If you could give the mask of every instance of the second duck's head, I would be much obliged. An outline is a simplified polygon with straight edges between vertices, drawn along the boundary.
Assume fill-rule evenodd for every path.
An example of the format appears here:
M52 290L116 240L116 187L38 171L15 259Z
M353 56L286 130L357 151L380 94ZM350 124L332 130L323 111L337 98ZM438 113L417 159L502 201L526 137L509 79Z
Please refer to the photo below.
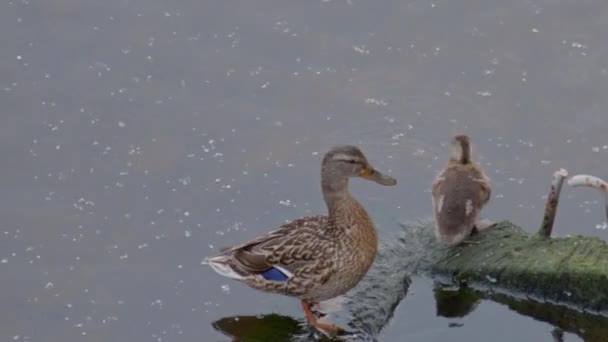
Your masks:
M370 180L382 185L391 186L397 183L395 179L380 172L374 169L365 156L358 147L351 145L341 145L334 147L327 152L322 163L322 179L324 188L340 188L346 186L350 177L359 177Z

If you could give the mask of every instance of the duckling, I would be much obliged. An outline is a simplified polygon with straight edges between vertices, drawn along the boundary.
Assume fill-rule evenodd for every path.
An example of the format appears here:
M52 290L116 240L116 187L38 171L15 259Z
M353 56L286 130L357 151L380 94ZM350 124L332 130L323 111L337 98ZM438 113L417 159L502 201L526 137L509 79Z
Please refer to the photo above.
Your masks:
M432 194L433 206L436 220L435 235L438 239L450 245L458 244L471 234L481 229L486 228L476 223L478 216L483 207L488 203L491 195L491 187L489 178L479 163L472 159L472 148L469 136L465 135L456 135L451 142L451 156L445 168L435 179L432 186Z
M316 319L311 309L320 302L342 295L355 286L365 275L375 259L378 242L375 226L367 212L349 191L349 178L360 177L387 186L396 185L396 180L375 170L358 147L350 145L340 145L332 148L323 158L321 170L321 187L324 200L328 209L328 215L307 216L291 221L266 234L222 251L208 261L210 266L219 274L242 282L255 289L271 293L276 293L299 298L309 324L318 329L335 333L343 330L335 325L321 322Z

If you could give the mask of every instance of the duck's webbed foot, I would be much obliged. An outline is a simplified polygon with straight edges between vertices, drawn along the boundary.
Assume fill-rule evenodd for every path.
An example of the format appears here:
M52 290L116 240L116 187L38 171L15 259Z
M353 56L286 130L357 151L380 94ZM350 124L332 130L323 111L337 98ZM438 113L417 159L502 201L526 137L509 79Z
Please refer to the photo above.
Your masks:
M323 332L333 334L335 335L344 333L346 330L336 325L327 323L320 322L315 316L316 313L319 314L319 310L318 312L319 307L318 303L309 303L302 300L302 307L305 313L307 321L310 325ZM315 312L313 314L313 309Z

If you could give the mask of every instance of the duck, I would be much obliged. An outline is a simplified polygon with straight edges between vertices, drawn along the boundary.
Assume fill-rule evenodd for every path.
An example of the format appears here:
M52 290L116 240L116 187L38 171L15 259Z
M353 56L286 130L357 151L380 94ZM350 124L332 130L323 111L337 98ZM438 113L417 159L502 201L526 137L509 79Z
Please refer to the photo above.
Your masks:
M464 134L460 134L453 137L450 144L451 154L446 166L436 177L432 185L432 197L435 220L434 235L441 241L450 245L456 245L463 242L468 236L488 227L477 223L478 217L483 208L489 201L491 194L491 183L489 178L480 163L472 159L472 148L470 136Z
M334 333L345 332L341 327L318 320L312 312L318 308L319 303L342 295L355 286L364 276L374 262L378 247L378 239L375 226L368 212L353 196L349 190L349 179L357 177L372 181L385 186L393 186L398 182L394 178L384 174L372 167L363 153L356 145L339 145L331 148L323 157L321 169L321 188L328 214L302 217L284 224L265 234L235 246L223 249L207 261L214 271L223 276L237 280L254 289L269 293L281 294L299 299L309 325L324 332Z

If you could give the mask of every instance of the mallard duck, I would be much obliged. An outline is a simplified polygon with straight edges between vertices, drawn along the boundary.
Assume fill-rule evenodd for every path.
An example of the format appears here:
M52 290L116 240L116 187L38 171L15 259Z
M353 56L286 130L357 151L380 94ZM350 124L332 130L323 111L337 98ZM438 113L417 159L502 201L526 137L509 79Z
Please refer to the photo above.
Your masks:
M222 250L219 254L209 260L210 266L221 275L238 280L257 290L291 296L299 298L309 324L319 329L335 333L341 330L338 326L317 321L311 309L320 302L342 295L355 286L367 272L375 258L377 250L377 234L372 220L364 208L350 193L348 186L350 177L362 177L382 185L391 186L396 184L396 180L379 172L372 167L360 149L355 146L346 145L333 147L323 158L321 170L321 186L324 199L328 209L328 216L311 216L300 218L285 224L273 231L236 246Z
M456 135L451 142L451 156L445 168L436 178L432 186L432 193L433 205L436 221L435 234L438 239L452 245L458 244L472 233L482 228L481 224L476 227L478 214L489 200L491 193L490 180L479 163L472 159L472 149L470 139L467 135Z

